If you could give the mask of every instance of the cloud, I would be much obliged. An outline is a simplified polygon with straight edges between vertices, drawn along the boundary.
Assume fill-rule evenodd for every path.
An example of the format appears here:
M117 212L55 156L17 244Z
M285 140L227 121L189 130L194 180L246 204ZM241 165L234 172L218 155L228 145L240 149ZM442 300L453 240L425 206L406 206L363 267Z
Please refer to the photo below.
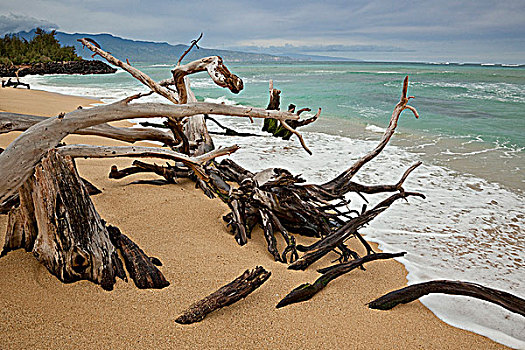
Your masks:
M39 19L29 16L11 13L10 13L6 15L0 15L0 34L3 35L9 33L16 33L22 31L28 31L35 28L39 27L45 29L57 29L59 26L46 20Z
M204 31L202 45L209 47L282 46L286 44L297 46L296 50L326 52L343 55L348 52L363 54L360 58L370 57L378 53L390 53L388 60L399 58L417 60L428 54L434 55L438 54L460 60L476 56L482 61L489 54L505 59L509 57L524 57L525 51L522 44L525 38L525 0L507 0L498 2L496 7L493 0L474 0L464 1L450 0L430 1L396 0L327 0L321 1L299 0L275 0L257 1L221 0L220 4L210 0L158 0L153 3L140 0L1 0L3 12L21 13L25 16L15 15L1 16L0 27L3 31L13 31L13 19L17 19L25 25L17 27L23 29L46 23L29 16L46 19L59 24L61 29L66 32L109 33L131 39L167 42L174 44L188 42Z
M333 53L338 52L342 53L363 52L412 52L415 50L408 49L401 47L381 45L344 45L340 44L326 45L293 45L288 43L280 46L272 45L268 46L262 45L250 45L232 46L231 49L274 54L291 53L310 53L314 52L319 53Z

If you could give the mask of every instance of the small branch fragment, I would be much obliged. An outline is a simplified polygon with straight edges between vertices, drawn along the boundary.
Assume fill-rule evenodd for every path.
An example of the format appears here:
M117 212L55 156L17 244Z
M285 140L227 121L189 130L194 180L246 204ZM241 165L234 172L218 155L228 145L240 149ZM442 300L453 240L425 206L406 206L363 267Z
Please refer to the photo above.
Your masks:
M257 266L253 271L247 270L241 275L230 283L222 287L210 295L194 304L174 321L180 324L189 324L201 321L210 313L216 310L232 304L246 297L259 287L270 277L271 273L265 270L263 267Z
M192 40L191 44L186 51L182 54L177 63L177 66L181 66L180 65L185 56L191 51L194 46L198 49L199 49L198 42L202 39L203 35L202 31L200 35L197 39L193 40Z
M399 304L403 304L411 302L423 296L433 293L440 293L452 295L458 295L469 296L496 304L512 312L525 317L525 300L512 294L473 283L460 281L438 280L414 284L391 292L369 303L369 309L390 310Z
M328 283L340 276L362 266L365 263L382 259L389 259L402 256L406 254L404 251L400 253L380 253L368 255L363 257L346 263L335 265L329 268L321 270L324 274L316 280L313 284L306 283L301 285L293 290L287 295L277 304L276 308L280 308L292 304L311 299L316 294L329 284Z

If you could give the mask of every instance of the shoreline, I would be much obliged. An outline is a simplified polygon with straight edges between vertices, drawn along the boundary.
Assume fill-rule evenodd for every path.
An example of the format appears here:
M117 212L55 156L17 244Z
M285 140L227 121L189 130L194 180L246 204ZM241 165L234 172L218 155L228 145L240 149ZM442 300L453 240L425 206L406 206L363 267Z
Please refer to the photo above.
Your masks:
M310 301L275 311L274 306L284 295L301 283L315 281L317 264L304 273L287 270L285 265L274 262L267 252L262 232L255 232L252 240L244 247L237 246L221 219L227 208L221 201L208 199L187 180L170 186L129 185L133 180L156 177L143 174L120 180L107 180L107 173L111 165L128 166L132 159L77 159L78 171L104 192L92 198L101 216L135 240L147 253L160 258L164 265L161 269L172 285L160 291L137 290L131 283L117 282L114 292L104 292L100 287L85 281L63 285L29 254L19 250L0 259L0 276L10 276L1 279L2 318L9 320L0 326L6 348L50 348L95 345L99 347L118 347L124 343L140 343L143 348L174 346L178 348L206 347L289 348L289 344L303 348L338 347L373 348L466 348L503 348L503 346L479 335L452 327L441 321L418 301L387 312L370 310L363 304L389 291L406 285L406 270L400 262L388 261L367 265L367 271L357 271L339 279ZM270 280L245 300L211 314L203 322L190 326L178 326L172 321L190 304L231 280L241 272L260 264L272 272ZM0 92L0 110L49 116L74 109L77 105L98 103L94 100L31 90L11 89L7 98L3 88ZM67 143L126 144L121 142L101 138L74 135L66 138ZM5 147L17 133L0 135L0 147ZM5 231L7 216L3 214L0 218L1 239ZM229 322L232 329L223 329L224 322Z

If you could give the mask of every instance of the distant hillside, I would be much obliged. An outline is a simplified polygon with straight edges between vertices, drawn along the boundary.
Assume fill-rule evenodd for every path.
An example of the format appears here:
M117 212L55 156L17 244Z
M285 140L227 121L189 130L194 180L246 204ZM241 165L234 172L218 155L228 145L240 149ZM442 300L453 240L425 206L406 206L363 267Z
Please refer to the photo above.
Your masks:
M86 59L91 59L92 52L87 49L83 48L81 43L77 42L77 39L86 37L94 40L101 45L104 50L108 51L117 58L138 62L157 63L175 62L189 46L180 44L176 45L165 43L129 40L114 36L110 34L90 34L80 33L70 34L57 31L55 36L62 45L74 46L78 55ZM285 62L295 60L289 57L277 56L265 54L249 53L238 51L201 48L199 49L194 49L186 56L185 60L194 60L203 57L218 55L222 57L229 62ZM35 30L28 32L20 32L16 34L23 38L30 40L35 34Z

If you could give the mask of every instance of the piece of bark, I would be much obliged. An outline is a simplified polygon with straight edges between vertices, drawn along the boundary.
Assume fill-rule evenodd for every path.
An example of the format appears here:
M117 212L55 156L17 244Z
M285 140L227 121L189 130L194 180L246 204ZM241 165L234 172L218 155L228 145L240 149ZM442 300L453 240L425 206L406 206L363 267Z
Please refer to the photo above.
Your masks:
M148 257L141 248L125 235L116 227L108 225L107 228L112 242L120 251L130 277L138 288L143 289L161 289L170 285L162 273L155 265L155 263L159 262L158 259Z
M494 289L470 282L443 280L436 280L410 285L406 287L389 293L373 301L368 304L370 309L389 310L400 304L408 303L418 299L423 296L433 293L439 293L451 295L455 295L468 296L490 302L500 306L512 312L525 317L525 300L508 292Z
M20 206L11 210L6 241L2 255L13 249L22 248L32 251L34 256L54 275L62 281L67 283L85 279L101 285L105 290L112 290L116 277L123 275L122 264L110 239L108 233L89 196L86 187L76 171L73 161L69 158L60 156L56 151L50 151L35 170L34 174L19 191Z
M253 271L247 270L241 275L234 280L203 299L194 304L174 321L180 324L189 324L201 321L210 313L216 310L232 304L246 297L259 287L270 277L271 273L267 271L261 266L257 266Z
M301 285L293 290L280 301L276 306L277 309L292 304L308 300L328 285L328 283L340 276L362 266L365 263L382 259L389 259L402 256L407 253L403 252L400 253L379 253L367 255L349 262L332 266L328 268L320 270L319 272L323 271L323 275L316 280L313 284L306 283Z

